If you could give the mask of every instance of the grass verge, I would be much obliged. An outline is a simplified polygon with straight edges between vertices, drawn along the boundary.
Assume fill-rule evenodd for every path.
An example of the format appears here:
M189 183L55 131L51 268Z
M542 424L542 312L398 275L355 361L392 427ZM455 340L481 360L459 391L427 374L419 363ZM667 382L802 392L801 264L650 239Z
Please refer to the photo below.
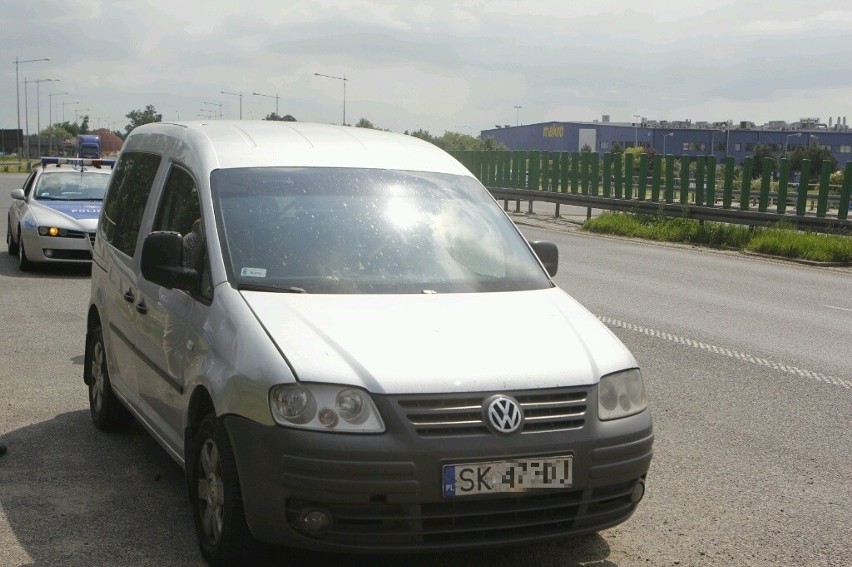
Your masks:
M687 243L717 248L741 250L810 261L852 264L852 237L848 236L799 232L789 228L751 228L744 226L659 216L622 213L604 213L585 222L582 229L592 232L642 238L657 241Z

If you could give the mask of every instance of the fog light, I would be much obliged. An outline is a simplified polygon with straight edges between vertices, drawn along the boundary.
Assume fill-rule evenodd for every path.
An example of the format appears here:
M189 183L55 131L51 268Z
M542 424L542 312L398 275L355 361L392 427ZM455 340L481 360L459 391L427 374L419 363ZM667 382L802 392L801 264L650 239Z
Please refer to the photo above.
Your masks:
M300 521L302 527L309 533L317 535L326 532L331 525L331 516L327 511L318 509L312 509L303 512Z
M318 414L318 419L320 423L324 426L328 428L333 428L337 425L338 421L337 415L334 411L329 408L325 408L320 410Z
M639 502L643 498L645 490L644 483L640 481L635 484L632 491L630 496L631 502L635 504Z
M52 258L54 254L54 251L51 249L44 249L43 251L45 256L49 258Z

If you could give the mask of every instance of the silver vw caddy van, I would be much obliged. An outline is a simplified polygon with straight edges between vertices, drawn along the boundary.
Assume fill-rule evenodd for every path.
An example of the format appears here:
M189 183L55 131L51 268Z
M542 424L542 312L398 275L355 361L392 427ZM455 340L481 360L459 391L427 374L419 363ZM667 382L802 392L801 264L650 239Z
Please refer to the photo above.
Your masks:
M487 191L462 165L437 147L412 137L349 127L279 122L152 123L135 129L126 140L105 198L95 241L84 372L95 426L114 430L136 418L185 470L202 555L212 565L246 564L272 544L341 552L402 552L494 546L597 531L628 519L641 499L652 454L652 422L637 361L604 325L552 282L559 259L553 243L526 241Z

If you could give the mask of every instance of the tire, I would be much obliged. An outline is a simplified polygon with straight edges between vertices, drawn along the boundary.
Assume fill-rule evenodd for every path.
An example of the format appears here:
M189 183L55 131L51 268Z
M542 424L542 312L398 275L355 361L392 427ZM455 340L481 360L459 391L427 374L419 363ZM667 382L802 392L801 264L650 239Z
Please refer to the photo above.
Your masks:
M33 267L33 263L27 258L25 250L23 241L21 237L21 233L19 228L18 233L17 249L18 263L19 270L23 272L30 271Z
M96 326L92 333L92 339L88 345L86 356L87 358L85 367L89 370L84 382L88 385L89 395L90 413L93 424L99 429L106 431L114 431L126 429L133 421L133 417L112 391L106 360L106 353L101 326Z
M201 422L193 438L192 453L187 461L187 470L189 491L197 537L202 555L211 566L218 567L237 565L252 565L263 560L267 553L267 547L253 537L246 522L240 485L234 454L226 430L214 413L210 411Z
M7 251L10 256L17 256L17 249L18 251L17 245L14 240L12 236L11 226L7 221L7 233L6 237L7 243ZM11 219L8 220L11 221Z

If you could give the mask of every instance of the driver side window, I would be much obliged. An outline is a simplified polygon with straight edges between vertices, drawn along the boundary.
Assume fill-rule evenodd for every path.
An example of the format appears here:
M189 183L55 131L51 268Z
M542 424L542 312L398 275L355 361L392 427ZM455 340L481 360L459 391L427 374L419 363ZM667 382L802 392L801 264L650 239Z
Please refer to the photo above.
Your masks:
M205 250L203 235L203 227L197 186L191 174L185 168L172 164L153 226L153 231L170 231L180 233L183 238L183 266L197 269L202 277L201 297L212 298L212 288L210 282L209 266Z

